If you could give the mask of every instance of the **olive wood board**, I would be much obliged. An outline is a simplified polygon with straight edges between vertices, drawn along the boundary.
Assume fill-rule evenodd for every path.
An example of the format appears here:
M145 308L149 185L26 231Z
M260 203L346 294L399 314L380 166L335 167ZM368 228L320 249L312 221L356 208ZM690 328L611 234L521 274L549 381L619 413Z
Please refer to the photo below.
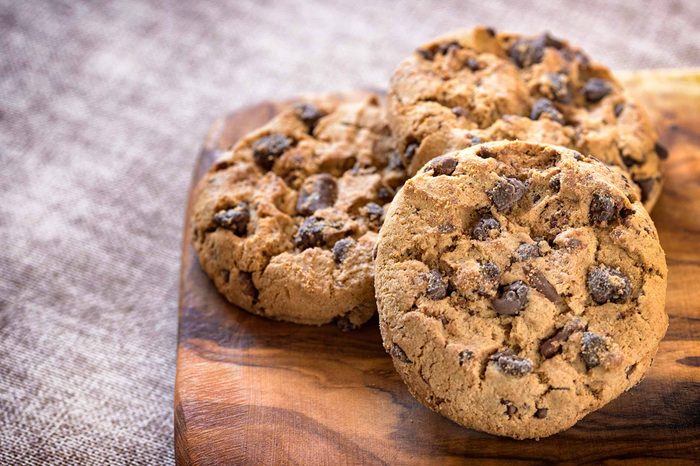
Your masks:
M180 280L179 327L175 397L175 450L178 465L278 464L493 464L539 464L546 462L613 464L623 463L690 464L700 463L700 69L640 71L619 74L630 93L645 104L664 144L669 150L664 191L652 214L670 265L666 309L670 317L669 327L650 372L640 384L566 431L542 440L518 441L465 429L424 407L410 396L382 346L376 316L359 330L344 333L334 326L313 327L276 322L244 312L221 297L202 271L192 246L189 221L193 199L187 203ZM210 130L194 170L193 185L220 154L248 132L269 120L290 102L265 102L239 110L217 121Z

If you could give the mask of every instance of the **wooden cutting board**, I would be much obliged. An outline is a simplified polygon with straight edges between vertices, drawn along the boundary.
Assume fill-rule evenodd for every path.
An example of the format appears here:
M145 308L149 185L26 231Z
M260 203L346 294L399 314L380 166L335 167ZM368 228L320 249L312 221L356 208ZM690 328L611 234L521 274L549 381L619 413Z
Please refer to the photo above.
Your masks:
M344 333L332 326L312 327L274 322L248 314L224 301L201 270L191 244L188 207L183 246L180 292L180 318L175 395L175 450L178 464L214 465L227 464L419 464L490 463L499 460L512 464L551 461L586 463L649 462L675 464L700 462L700 69L684 71L643 71L622 75L629 90L647 105L664 144L670 149L665 190L653 214L670 267L667 307L671 323L653 366L642 383L601 410L591 414L567 431L539 441L516 441L464 429L417 403L407 391L382 347L376 317L358 331ZM220 152L275 115L283 104L268 101L238 111L215 123L206 140L192 179L196 182Z

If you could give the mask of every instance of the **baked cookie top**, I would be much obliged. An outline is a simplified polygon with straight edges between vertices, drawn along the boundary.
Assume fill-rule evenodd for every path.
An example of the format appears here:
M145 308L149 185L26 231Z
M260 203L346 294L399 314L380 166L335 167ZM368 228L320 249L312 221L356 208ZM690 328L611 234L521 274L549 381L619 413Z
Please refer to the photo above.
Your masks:
M532 37L496 32L492 29L480 27L470 31L460 31L437 39L422 46L400 64L392 77L388 102L390 124L409 174L413 174L427 161L450 150L461 149L480 142L508 139L563 145L627 170L641 191L642 201L650 211L660 194L662 178L660 159L666 158L667 152L658 142L656 133L643 109L625 93L608 68L591 61L582 50L547 34Z
M584 415L602 406L637 383L648 368L668 325L664 309L667 268L656 230L624 171L563 147L514 141L484 144L435 158L405 184L390 206L378 241L375 285L384 345L412 393L426 405L466 427L517 438L545 437L569 427Z
M308 324L321 324L336 321L344 329L357 326L369 319L376 309L373 285L372 249L384 214L384 205L392 199L396 188L404 181L405 175L391 140L383 109L377 96L344 103L332 98L320 98L290 107L263 127L242 139L216 163L198 185L193 215L194 243L204 269L229 301L251 312L276 319Z

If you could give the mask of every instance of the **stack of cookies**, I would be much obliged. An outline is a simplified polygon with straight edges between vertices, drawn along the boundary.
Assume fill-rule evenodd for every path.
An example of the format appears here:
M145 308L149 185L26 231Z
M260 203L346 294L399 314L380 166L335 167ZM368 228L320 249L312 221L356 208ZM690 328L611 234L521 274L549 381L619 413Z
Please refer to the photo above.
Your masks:
M642 108L628 97L608 69L592 62L583 51L547 34L529 37L478 28L439 38L417 49L393 74L386 103L379 95L352 99L325 97L290 106L267 124L240 141L214 165L197 187L194 211L194 242L203 268L227 300L247 311L273 319L313 325L334 323L346 331L361 326L378 310L383 343L411 393L423 404L466 427L519 439L545 437L565 429L639 382L650 365L668 324L664 309L667 268L655 227L649 216L662 188L661 162L667 155Z

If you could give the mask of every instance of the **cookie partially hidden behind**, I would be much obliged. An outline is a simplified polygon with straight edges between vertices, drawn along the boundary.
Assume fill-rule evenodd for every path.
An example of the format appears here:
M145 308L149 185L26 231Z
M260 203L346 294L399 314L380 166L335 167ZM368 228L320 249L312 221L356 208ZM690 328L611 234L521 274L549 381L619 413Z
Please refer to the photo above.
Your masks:
M231 302L250 312L274 319L316 325L333 322L344 329L355 328L370 318L376 310L374 295L372 255L377 233L383 221L384 207L393 197L396 189L406 178L392 146L388 126L378 97L372 96L364 100L345 102L321 98L291 107L263 127L244 138L211 169L197 186L193 217L193 240L201 265L221 293Z
M405 184L390 206L379 238L376 263L376 291L384 346L412 394L427 406L466 427L519 439L545 437L567 428L638 383L650 365L669 322L664 310L667 268L656 230L625 172L569 149L552 145L509 141L484 144L433 159Z
M595 156L606 163L619 166L628 171L639 189L643 204L651 211L661 191L662 179L660 160L667 157L667 152L658 142L658 137L643 108L628 96L608 68L594 62L580 49L545 33L537 36L497 33L493 29L480 27L470 31L461 31L438 38L420 47L399 65L392 78L388 102L390 124L403 160L411 175L430 159L451 150L462 149L481 142L501 140L523 140L561 145Z

